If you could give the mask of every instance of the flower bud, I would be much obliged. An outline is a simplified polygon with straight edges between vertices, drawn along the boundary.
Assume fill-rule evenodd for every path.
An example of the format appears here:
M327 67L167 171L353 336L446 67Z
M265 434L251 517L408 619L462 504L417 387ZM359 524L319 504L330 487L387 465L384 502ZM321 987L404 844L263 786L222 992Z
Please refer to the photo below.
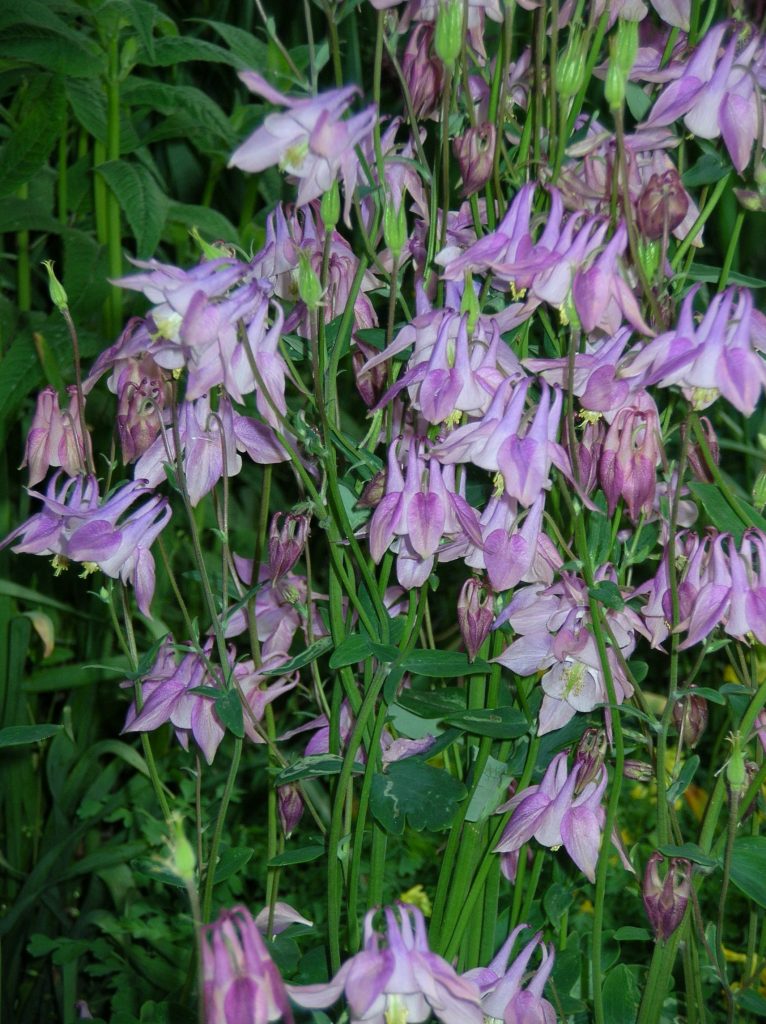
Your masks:
M453 151L458 162L462 178L464 195L469 196L485 185L492 173L496 140L496 130L494 124L486 123L476 127L468 129L463 135L455 138L453 142Z
M687 458L691 469L695 477L702 482L712 482L713 478L700 448L691 438L687 451ZM720 453L718 439L712 424L708 417L702 416L699 421L703 431L708 449L715 465L719 465ZM686 431L686 426L681 424L681 441L683 442Z
M604 92L607 103L611 110L618 110L624 105L625 93L626 77L615 61L611 59L608 66L606 75Z
M410 93L415 116L421 118L429 117L439 107L443 86L443 69L441 63L430 54L434 31L433 24L425 22L416 25L410 33L402 59L402 71Z
M586 62L582 44L582 32L577 28L571 28L568 44L557 66L556 73L556 85L558 94L562 100L567 100L575 96L580 89L584 81Z
M383 225L384 240L393 257L398 260L405 245L408 237L406 213L404 198L401 193L392 189L387 192L384 204Z
M298 787L292 784L285 784L277 788L279 818L285 839L289 839L302 818L304 807L304 803Z
M665 940L675 932L682 920L690 897L692 864L687 860L682 858L670 858L665 879L661 881L659 873L659 864L667 858L657 851L650 858L647 864L643 886L643 899L648 918L657 938Z
M285 516L282 512L278 512L272 517L268 544L269 554L269 572L273 583L286 574L295 564L303 551L308 534L309 519L306 515L291 513ZM284 515L284 524L280 524Z
M592 727L586 729L579 742L575 754L575 767L579 770L574 793L578 794L601 773L603 767L607 744L605 730Z
M627 779L640 782L648 782L654 779L654 769L651 764L634 759L625 759L623 766L623 776Z
M440 0L439 9L436 21L434 40L434 45L437 55L447 68L452 68L461 50L463 35L463 0Z
M68 298L65 290L63 286L56 276L53 267L53 261L47 260L42 262L47 271L49 282L49 292L51 300L58 310L63 311L68 309Z
M470 338L481 312L479 301L473 283L470 271L466 271L465 276L464 287L460 305L460 310L461 314L468 313L467 330Z
M196 856L193 846L186 837L181 819L176 817L172 822L173 836L171 841L172 859L171 866L174 873L186 882L193 883L195 877L196 863Z
M355 384L360 395L368 408L372 408L379 402L386 390L387 374L385 365L380 363L368 370L363 370L364 365L379 351L373 346L355 337L352 353L352 362L355 375Z
M387 476L387 471L384 469L377 472L365 486L355 506L361 509L375 509L385 495Z
M742 749L742 738L738 732L731 732L728 738L732 750L726 765L726 777L731 795L741 797L747 788L747 780L744 757Z
M336 179L322 197L320 207L320 215L326 231L332 231L336 226L340 218L341 207L339 189Z
M612 50L612 58L622 71L626 80L632 69L636 58L638 47L638 22L620 17L618 21L616 36Z
M689 206L689 197L676 170L672 168L661 174L653 174L638 199L636 210L638 226L643 235L650 239L660 239L665 232L672 232L686 217Z
M313 268L310 255L301 248L298 252L299 263L298 268L298 291L301 299L310 311L318 309L321 303L322 295L322 287L318 276Z
M673 720L684 744L692 749L697 743L706 729L708 718L708 707L707 700L690 692L677 700L673 708ZM691 687L690 691L695 688Z
M458 622L470 661L474 660L479 650L489 634L494 619L493 602L493 592L489 584L474 576L466 580L460 593L457 609Z

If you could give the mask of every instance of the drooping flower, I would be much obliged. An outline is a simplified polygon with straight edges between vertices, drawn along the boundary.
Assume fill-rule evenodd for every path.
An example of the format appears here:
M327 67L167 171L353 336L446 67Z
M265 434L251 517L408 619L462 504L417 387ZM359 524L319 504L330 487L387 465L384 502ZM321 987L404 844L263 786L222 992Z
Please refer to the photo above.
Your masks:
M206 1024L265 1024L280 1020L292 1024L293 1017L284 983L264 944L252 916L245 906L239 906L222 912L214 923L201 927L202 967L205 1009Z
M375 107L371 106L346 120L341 120L359 91L353 85L326 92L314 97L290 97L276 90L254 71L240 72L240 78L250 90L275 105L287 108L283 113L270 113L264 122L232 155L229 165L254 174L278 164L282 170L299 180L297 205L302 206L322 196L340 176L346 186L346 220L352 199L347 183L357 159L354 149L371 131L376 115Z
M50 467L61 467L69 477L85 472L87 466L86 447L89 453L91 449L90 434L83 438L77 387L69 387L70 400L67 410L60 409L58 395L54 388L47 387L39 393L31 426L26 441L24 458L21 467L29 466L29 487L33 486L43 480Z
M384 910L386 933L376 931L373 924L377 911L373 909L365 916L363 949L344 963L333 979L325 984L287 986L289 995L296 1004L310 1009L329 1007L344 993L351 1024L388 1024L403 1021L413 1024L427 1021L432 1014L445 1024L483 1024L484 1016L479 999L479 991L473 982L457 975L453 967L429 949L422 912L416 906L399 904L396 909L388 907Z
M535 933L513 960L509 962L516 941L521 933L529 929L527 924L519 924L511 933L489 965L465 972L462 976L475 982L480 989L482 1007L488 1022L501 1021L505 1024L556 1024L556 1016L553 1006L542 995L545 985L554 965L555 954L552 946L546 946L542 939L542 932ZM539 946L541 953L541 962L524 986L524 977L533 954Z
M635 523L642 513L651 510L656 488L656 469L661 457L661 442L659 417L655 401L643 390L616 414L606 434L601 451L598 469L599 478L607 498L608 514L612 515L621 496L625 501L631 518Z
M654 851L647 863L643 886L643 902L651 925L657 937L662 940L668 939L678 928L684 916L691 892L691 881L692 865L690 861L682 858L667 858L658 851ZM659 874L659 865L668 859L666 877L662 881Z

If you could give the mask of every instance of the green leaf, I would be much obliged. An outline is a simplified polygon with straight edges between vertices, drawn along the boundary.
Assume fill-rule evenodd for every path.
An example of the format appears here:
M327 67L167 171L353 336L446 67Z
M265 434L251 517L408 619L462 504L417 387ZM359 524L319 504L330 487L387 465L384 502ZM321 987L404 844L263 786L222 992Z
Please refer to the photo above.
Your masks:
M325 846L315 844L296 849L288 850L271 858L268 862L268 867L279 867L312 862L323 856L325 852Z
M703 852L701 848L696 844L688 842L681 845L666 844L666 845L659 847L659 852L668 857L684 858L705 868L715 868L718 862Z
M725 696L717 690L707 687L699 687L695 686L690 690L684 690L676 691L673 695L673 699L677 700L687 696L691 693L692 695L701 697L707 700L723 706L726 702Z
M234 847L222 846L218 861L216 865L214 883L218 884L230 877L239 873L250 860L255 852L253 848L247 847Z
M165 222L167 209L166 199L151 172L139 164L122 160L100 164L95 170L102 176L117 199L135 238L138 258L147 258L152 256L159 242Z
M45 164L65 125L66 103L62 82L54 76L38 75L33 78L18 112L18 124L0 151L0 196L7 196L32 179Z
M506 763L490 756L480 778L473 791L465 817L467 821L476 822L486 820L504 800L511 774L508 770Z
M691 783L693 779L700 762L700 757L695 754L689 758L684 764L676 780L668 787L667 794L667 802L672 803L682 795Z
M625 88L625 96L626 102L631 114L637 122L642 121L652 104L652 100L636 82L627 82Z
M637 1015L640 998L638 986L633 973L626 965L620 964L612 969L607 976L602 989L604 1017L611 1024L634 1024Z
M762 1017L766 1017L766 999L757 992L751 989L746 989L734 993L735 1002L747 1012Z
M201 19L202 23L210 26L222 37L229 47L233 56L237 59L243 69L262 69L268 67L268 46L255 37L252 33L223 22L207 19Z
M36 743L49 738L61 731L62 725L46 725L18 726L11 726L0 730L0 749Z
M615 932L613 938L619 942L636 941L652 941L653 937L647 929L634 926L623 926Z
M219 694L215 700L215 712L224 727L231 731L234 736L241 739L245 735L242 703L238 692L234 687L224 692Z
M410 652L402 661L402 665L405 671L427 677L444 678L457 677L467 675L488 673L490 669L489 664L479 659L471 663L465 653L451 651L422 649Z
M162 125L157 131L152 131L147 141L152 141L157 138L182 137L186 130L188 140L200 149L198 133L204 132L214 139L221 148L227 151L236 146L237 136L229 120L219 105L201 90L192 86L178 85L137 79L124 88L123 95L126 103L132 107L145 107L153 112L162 114L172 119L171 131L164 130ZM189 128L194 131L194 135L188 135Z
M563 916L573 904L574 894L570 886L554 882L547 889L543 897L543 907L548 919L555 928L559 928Z
M371 656L370 640L366 637L356 634L350 634L338 646L330 658L329 665L332 670L365 661Z
M413 757L390 764L386 773L377 773L373 776L370 806L375 817L386 831L400 836L403 832L406 820L415 831L439 831L449 827L455 815L458 805L467 795L466 787L461 782L442 770Z
M42 231L52 233L60 233L61 225L52 215L48 206L41 201L8 196L0 199L0 233L24 230Z
M751 900L766 908L766 836L743 836L736 839L734 843L731 868L731 878L735 885Z
M286 675L308 665L332 648L333 642L331 637L321 637L302 652L281 665L270 669L263 670L262 674L267 676L274 675Z
M719 154L710 152L702 155L682 176L682 182L687 188L691 188L714 183L718 181L731 171L731 163Z
M599 582L588 590L590 596L595 600L599 602L609 609L620 611L624 608L624 602L618 586L615 582L608 580L604 580Z
M526 733L529 729L529 724L523 713L512 707L502 707L493 709L474 709L444 716L450 726L455 727L475 735L484 736L500 739L514 739Z
M708 283L717 283L721 276L722 268L700 264L695 261L689 269L687 275L690 280ZM754 289L766 287L766 280L745 275L731 270L728 276L729 283L735 284Z
M396 704L421 718L441 720L452 714L465 712L466 703L466 692L462 689L453 687L433 691L425 692L413 690L406 690L396 699Z
M92 84L86 80L68 78L65 85L67 98L75 118L86 131L101 143L106 144L108 135L106 97L102 90L94 89ZM123 116L120 121L120 152L123 156L136 150L142 143L130 120Z
M153 40L153 53L149 54L145 46L139 53L137 62L154 67L168 67L188 61L200 61L217 63L238 67L239 63L229 51L215 44L189 36L167 36Z
M286 783L304 779L321 777L340 773L343 762L343 756L329 754L318 754L300 758L284 769L276 776L275 785L279 786ZM353 772L357 774L364 773L365 765L355 762L353 766Z
M717 485L695 481L691 481L688 486L702 506L713 525L721 532L730 532L738 545L741 541L745 526L753 525L762 530L766 530L766 520L751 506L746 502L738 498L737 502L742 512L741 516L735 512Z
M0 53L4 62L13 61L37 65L49 72L79 78L93 78L105 71L105 54L81 32L61 32L38 26L17 24L0 32Z
M167 221L178 223L190 229L197 228L207 241L237 242L239 236L237 230L225 216L217 211L203 206L170 201L167 205Z

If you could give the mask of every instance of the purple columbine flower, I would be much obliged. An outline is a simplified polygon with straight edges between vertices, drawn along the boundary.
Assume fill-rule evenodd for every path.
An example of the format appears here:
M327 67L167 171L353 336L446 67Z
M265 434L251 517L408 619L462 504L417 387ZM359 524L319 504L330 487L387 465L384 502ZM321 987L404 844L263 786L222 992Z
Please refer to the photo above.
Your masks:
M202 970L204 990L205 1016L207 1024L265 1024L280 1020L292 1024L293 1018L284 983L264 944L252 916L245 906L239 906L222 912L214 923L201 927Z
M377 910L370 910L364 920L364 949L348 960L329 983L288 987L289 996L299 1005L311 1009L331 1006L344 992L351 1024L384 1024L395 1021L406 1021L411 1024L427 1021L433 1013L444 1024L483 1024L484 1016L479 999L479 991L473 982L457 975L453 967L429 949L423 916L419 909L411 905L399 904L396 909L388 907L384 910L386 933L377 932L372 925Z
M556 1024L556 1013L549 1001L543 998L544 987L553 968L555 959L553 946L546 946L542 939L542 932L536 932L509 965L510 957L517 939L529 926L521 923L514 929L489 965L484 968L477 968L464 973L463 977L474 981L480 989L482 1008L488 1021L502 1021L506 1024ZM528 969L529 962L539 945L541 952L541 963L524 985L524 977Z
M641 514L652 509L656 488L656 468L660 461L662 452L659 416L655 402L646 391L641 391L615 415L604 440L598 467L598 475L608 503L608 514L612 517L620 497L624 498L631 518L635 523Z
M253 71L240 72L240 78L250 90L273 104L287 108L285 112L269 114L262 125L233 154L228 164L253 174L278 164L280 168L299 180L297 205L302 206L322 196L340 175L346 187L346 221L349 215L352 191L347 184L358 160L353 149L369 135L376 117L376 108L372 106L344 121L341 116L347 111L358 91L355 85L329 91L314 97L291 97L279 92Z
M68 387L70 398L67 410L60 410L58 395L54 388L47 387L38 395L35 412L26 442L24 458L21 467L29 466L29 486L32 487L44 479L50 467L61 467L68 476L74 476L87 470L86 450L91 451L90 435L83 439L77 387Z
M595 882L595 873L602 837L605 813L601 805L601 799L607 784L607 773L602 764L594 776L585 781L588 775L592 775L591 766L585 758L578 757L570 771L567 766L567 750L555 756L547 769L540 784L529 787L498 808L498 813L512 810L513 814L495 850L499 853L508 853L518 850L533 837L542 845L556 849L563 845L571 858L591 882Z
M657 938L665 941L675 932L683 919L691 892L692 863L684 858L667 858L658 851L654 851L647 863L643 885L643 900L648 918ZM667 870L663 881L659 874L659 865L667 860Z
M166 499L152 494L144 479L122 484L103 502L99 497L97 480L93 477L61 478L60 471L51 479L45 495L35 491L28 492L43 501L43 509L18 527L0 543L0 548L12 543L15 552L53 556L54 569L61 571L72 561L83 563L83 576L99 569L111 577L133 585L140 610L149 617L155 583L154 560L149 549L170 518L171 510ZM129 507L145 496L146 501L128 514Z

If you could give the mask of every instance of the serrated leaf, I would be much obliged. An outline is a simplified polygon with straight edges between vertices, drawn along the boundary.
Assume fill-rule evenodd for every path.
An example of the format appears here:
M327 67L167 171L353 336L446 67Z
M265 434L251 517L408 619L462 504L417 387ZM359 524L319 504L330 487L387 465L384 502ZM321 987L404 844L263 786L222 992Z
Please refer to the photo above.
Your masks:
M228 119L221 108L205 93L197 87L139 80L135 80L123 93L125 101L129 106L147 107L151 110L173 118L175 123L180 126L174 137L181 136L184 124L193 127L195 132L208 132L214 136L222 148L229 149L235 146L237 137ZM196 136L187 136L196 145Z
M474 709L455 714L445 715L445 721L451 726L476 735L500 739L513 739L525 734L529 729L529 725L525 716L519 711L511 707L501 707L494 709Z
M453 820L459 803L466 797L467 791L463 783L442 770L413 757L390 764L386 773L376 773L373 778L370 805L373 814L383 828L393 834L402 835L406 821L413 830L439 831L448 827Z
M323 856L325 852L325 846L315 844L296 849L288 850L271 858L268 863L268 867L279 867L312 862Z
M211 241L237 242L239 236L237 230L225 216L217 211L210 208L198 205L169 201L167 205L167 221L172 222L177 222L188 228L197 228L203 236L207 236L206 240Z
M46 725L12 726L0 730L0 749L36 743L49 738L61 731L62 725Z
M142 259L152 256L160 240L167 212L167 201L152 174L142 165L122 160L101 164L95 169L104 179L118 201L136 241L137 256Z
M230 731L237 738L242 739L245 733L242 703L238 692L234 687L220 694L215 698L215 712L222 725Z
M167 36L154 40L151 56L144 47L138 54L138 62L153 67L168 67L188 61L200 61L218 63L238 67L239 63L230 52L215 44L189 36Z
M81 33L65 33L41 26L17 24L0 32L0 53L5 61L13 60L37 65L47 71L75 78L94 78L105 71L106 61L104 53Z
M452 651L422 649L413 651L406 655L402 662L403 670L426 677L445 678L452 678L467 675L488 673L490 668L489 664L477 658L472 664L465 653Z
M209 25L222 37L230 49L232 54L240 63L243 69L264 68L268 66L268 46L255 37L252 33L223 22L209 19L201 19L203 24Z
M0 199L0 233L24 230L42 231L50 233L58 233L61 229L61 225L51 213L49 208L42 202L35 200L9 196Z
M45 164L65 125L66 103L61 81L54 76L38 75L33 78L18 113L18 124L0 150L0 196L8 196L36 175Z

